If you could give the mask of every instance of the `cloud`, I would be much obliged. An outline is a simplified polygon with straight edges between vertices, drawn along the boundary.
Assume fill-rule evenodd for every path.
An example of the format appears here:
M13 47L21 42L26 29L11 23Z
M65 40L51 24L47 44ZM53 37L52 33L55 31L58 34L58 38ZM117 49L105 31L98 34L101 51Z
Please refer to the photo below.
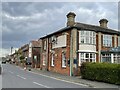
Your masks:
M2 48L6 49L12 46L16 48L18 48L22 45L27 43L31 40L40 38L40 37L50 33L58 30L61 28L66 26L66 14L70 11L72 11L76 13L76 20L77 22L81 22L91 24L99 25L98 21L102 18L107 18L109 21L109 26L114 29L117 29L117 18L118 20L117 11L117 3L111 3L105 2L107 3L87 2L81 2L77 3L71 2L72 3L65 2L67 3L47 2L7 2L3 2L2 5L2 43L3 47Z

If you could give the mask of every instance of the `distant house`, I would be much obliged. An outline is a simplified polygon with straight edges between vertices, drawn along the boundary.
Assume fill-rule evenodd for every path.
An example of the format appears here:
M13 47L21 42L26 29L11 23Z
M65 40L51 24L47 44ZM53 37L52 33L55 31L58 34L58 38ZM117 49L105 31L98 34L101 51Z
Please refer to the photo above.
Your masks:
M40 68L41 52L41 46L42 48L41 43L41 41L37 41L33 40L31 42L30 40L29 47L29 56L28 56L32 62L32 67L35 68Z
M22 57L23 55L26 59L28 56L29 45L28 44L24 44L26 45L21 46L19 50L20 50Z
M75 22L75 18L76 14L72 12L69 12L67 15L67 26L55 32L40 38L39 40L42 40L42 51L41 58L40 67L42 70L46 70L63 74L70 75L70 76L74 75L78 75L80 70L80 67L83 62L102 62L101 59L101 53L103 56L103 51L107 51L111 49L111 48L115 48L119 46L120 46L120 32L112 29L109 29L107 25L108 21L107 19L102 19L99 21L100 25L99 26ZM118 59L120 56L120 55L118 55ZM113 60L112 63L114 63ZM104 55L106 54L105 52ZM118 52L119 54L119 51Z

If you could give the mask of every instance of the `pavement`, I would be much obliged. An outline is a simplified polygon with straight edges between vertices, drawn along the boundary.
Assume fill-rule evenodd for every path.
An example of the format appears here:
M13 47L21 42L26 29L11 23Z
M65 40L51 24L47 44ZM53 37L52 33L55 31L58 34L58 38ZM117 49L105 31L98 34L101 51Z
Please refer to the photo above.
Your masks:
M31 72L38 73L36 74L41 74L55 78L68 81L82 84L89 86L87 87L96 88L116 88L120 89L120 86L118 85L106 83L102 82L94 81L83 79L79 76L70 76L64 75L57 73L48 71L44 71L39 69L31 69Z

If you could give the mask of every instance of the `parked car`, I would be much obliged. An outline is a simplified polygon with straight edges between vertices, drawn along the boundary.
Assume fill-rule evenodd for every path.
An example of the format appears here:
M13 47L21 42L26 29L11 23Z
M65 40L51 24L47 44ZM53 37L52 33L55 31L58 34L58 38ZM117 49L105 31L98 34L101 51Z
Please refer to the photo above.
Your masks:
M2 60L2 64L6 64L6 60Z
M26 65L31 65L32 63L30 58L28 58L30 57L26 58Z

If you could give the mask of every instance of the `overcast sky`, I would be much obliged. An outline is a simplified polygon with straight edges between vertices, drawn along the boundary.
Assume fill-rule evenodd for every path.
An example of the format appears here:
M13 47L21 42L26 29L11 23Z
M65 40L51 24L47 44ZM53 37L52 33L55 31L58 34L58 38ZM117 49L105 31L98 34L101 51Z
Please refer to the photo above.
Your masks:
M96 25L99 25L99 20L103 18L104 18L108 19L109 23L108 22L108 27L114 29L118 30L118 3L116 2L100 2L102 3L96 2L77 2L72 3L66 2L67 3L57 2L52 3L44 2L20 2L2 2L2 49L3 54L8 54L11 46L14 48L18 48L27 43L29 43L30 40L36 40L42 36L56 31L64 27L66 27L66 14L70 11L74 11L72 12L76 13L76 21L78 22Z

